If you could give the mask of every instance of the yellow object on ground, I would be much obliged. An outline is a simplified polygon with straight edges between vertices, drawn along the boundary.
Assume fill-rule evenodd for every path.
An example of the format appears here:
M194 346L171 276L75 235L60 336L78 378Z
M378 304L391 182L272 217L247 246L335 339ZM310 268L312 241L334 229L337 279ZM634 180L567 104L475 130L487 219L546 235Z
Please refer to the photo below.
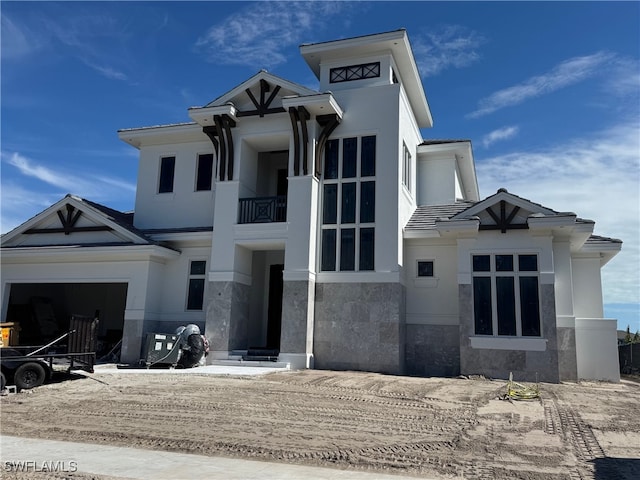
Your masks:
M536 383L534 387L526 386L513 381L513 375L510 371L509 380L507 386L507 398L514 400L529 400L536 399L540 397L539 385Z

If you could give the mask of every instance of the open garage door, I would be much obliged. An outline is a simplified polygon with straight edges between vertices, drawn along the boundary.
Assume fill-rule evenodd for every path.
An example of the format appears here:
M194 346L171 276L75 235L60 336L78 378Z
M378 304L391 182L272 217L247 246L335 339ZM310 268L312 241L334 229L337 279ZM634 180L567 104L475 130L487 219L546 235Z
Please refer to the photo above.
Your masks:
M97 357L105 354L122 338L127 291L127 283L17 283L11 285L9 303L5 322L11 322L16 325L18 345L36 345L45 343L68 330L71 315L76 314L88 316L97 315L99 319Z

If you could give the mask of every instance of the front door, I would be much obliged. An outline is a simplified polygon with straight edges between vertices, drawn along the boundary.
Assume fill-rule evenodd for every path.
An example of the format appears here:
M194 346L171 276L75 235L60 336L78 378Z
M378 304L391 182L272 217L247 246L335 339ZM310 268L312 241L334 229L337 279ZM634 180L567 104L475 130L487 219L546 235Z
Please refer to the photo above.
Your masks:
M268 314L267 333L267 348L279 350L280 346L282 305L283 283L283 273L284 265L280 264L270 265L269 285Z

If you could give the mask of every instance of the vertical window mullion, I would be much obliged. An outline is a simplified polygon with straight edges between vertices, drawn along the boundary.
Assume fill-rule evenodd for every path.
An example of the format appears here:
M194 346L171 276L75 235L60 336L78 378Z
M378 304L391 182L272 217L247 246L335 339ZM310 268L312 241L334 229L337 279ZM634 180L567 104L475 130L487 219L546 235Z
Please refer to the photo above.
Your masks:
M522 336L522 316L520 292L521 288L520 283L520 277L519 273L515 273L514 280L514 292L515 300L516 322L516 336Z

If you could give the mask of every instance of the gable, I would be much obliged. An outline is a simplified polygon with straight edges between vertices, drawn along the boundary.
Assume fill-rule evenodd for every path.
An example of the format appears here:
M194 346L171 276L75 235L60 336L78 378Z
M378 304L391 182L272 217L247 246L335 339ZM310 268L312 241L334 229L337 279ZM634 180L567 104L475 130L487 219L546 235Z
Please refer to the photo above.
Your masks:
M148 240L121 223L126 215L78 198L69 195L2 237L2 247L53 246L76 245L147 244Z
M286 97L317 94L318 92L278 77L265 71L262 71L215 100L207 104L204 108L224 105L232 102L236 109L238 117L255 115L264 116L265 114L286 112L281 100Z
M560 214L539 204L530 201L521 197L508 193L506 189L499 189L496 194L451 217L451 220L462 220L474 218L479 220L479 230L498 230L505 234L507 230L518 229L528 229L528 220L531 216L542 217L553 217Z

